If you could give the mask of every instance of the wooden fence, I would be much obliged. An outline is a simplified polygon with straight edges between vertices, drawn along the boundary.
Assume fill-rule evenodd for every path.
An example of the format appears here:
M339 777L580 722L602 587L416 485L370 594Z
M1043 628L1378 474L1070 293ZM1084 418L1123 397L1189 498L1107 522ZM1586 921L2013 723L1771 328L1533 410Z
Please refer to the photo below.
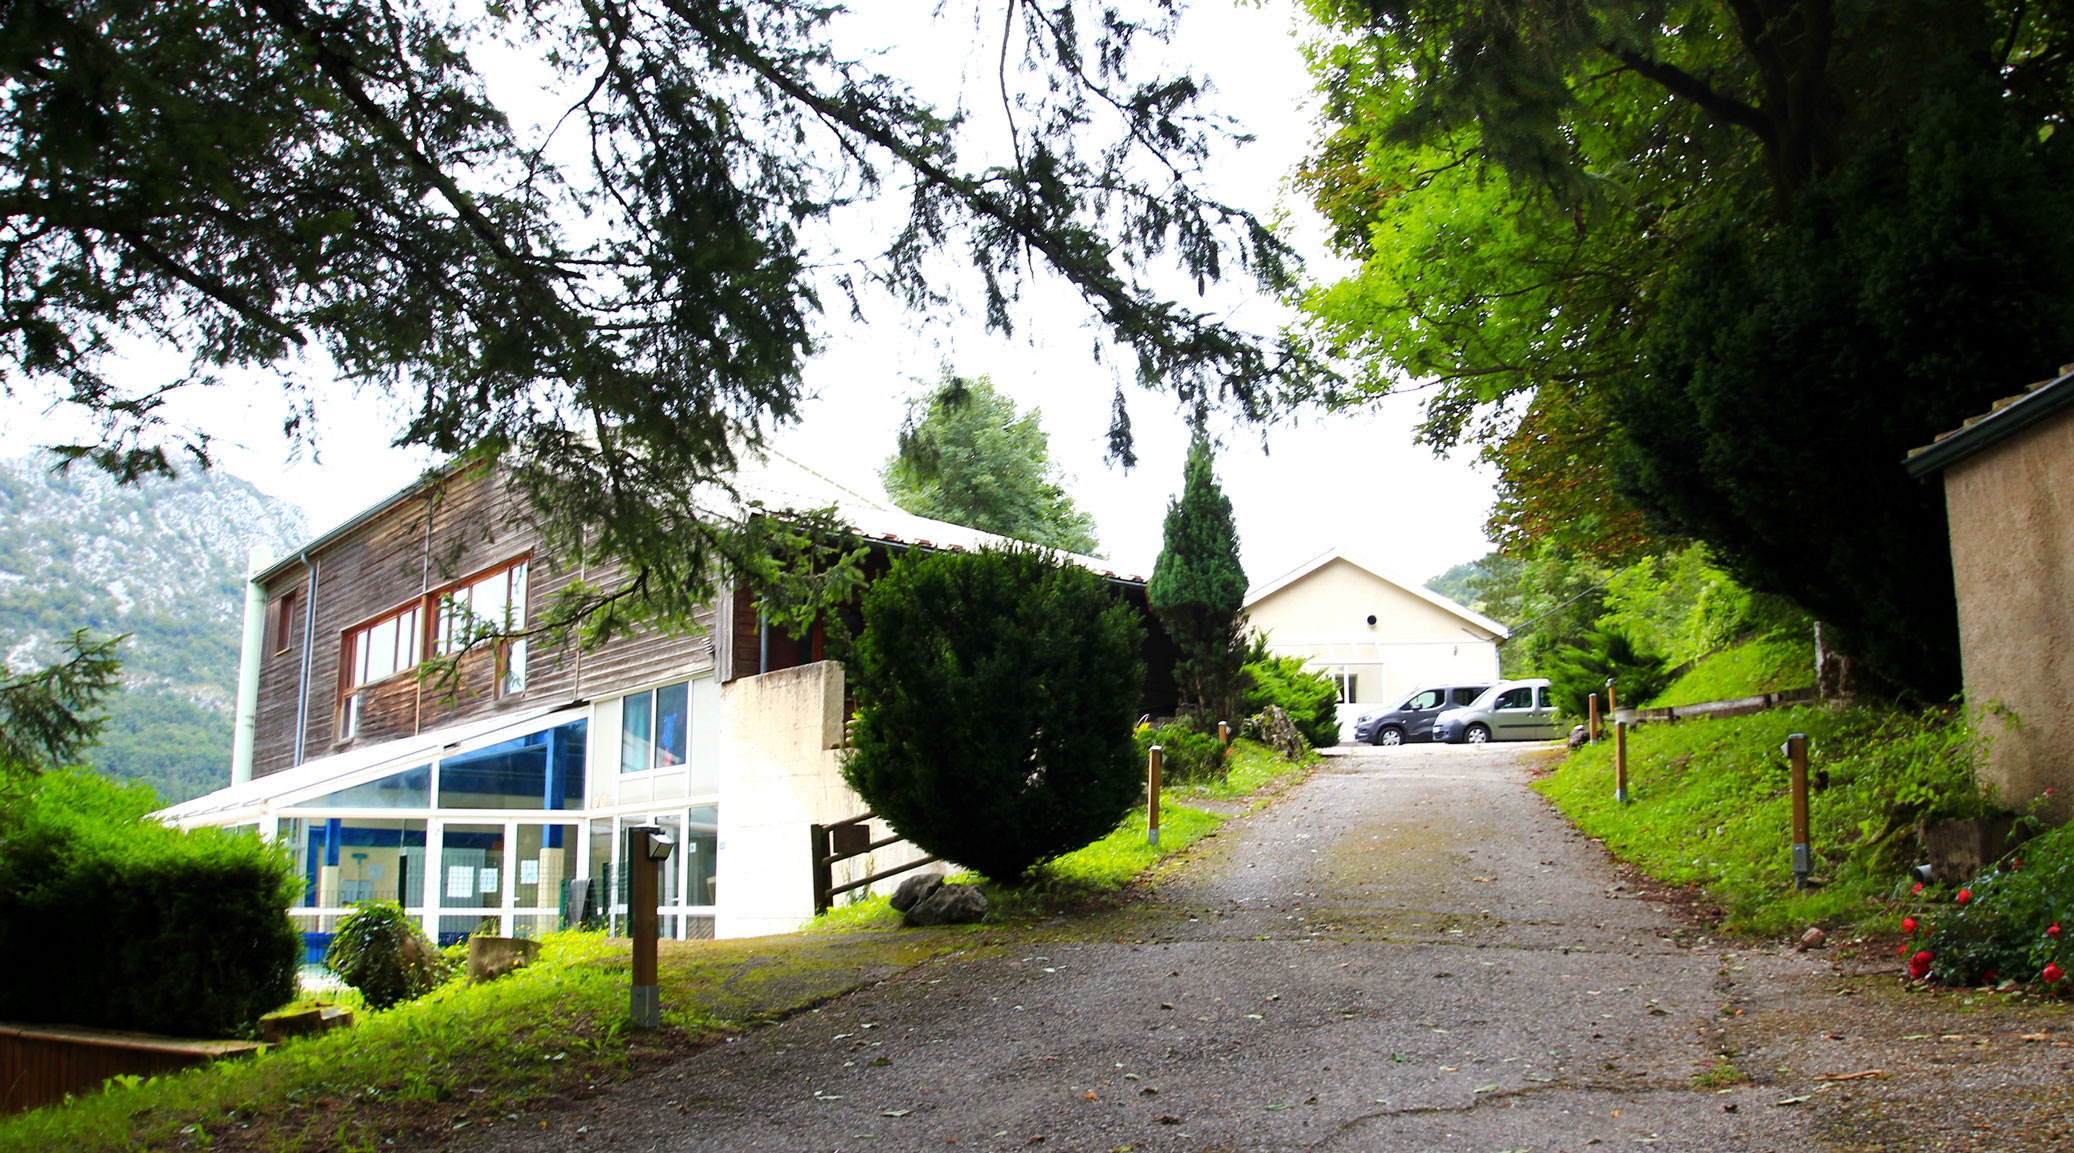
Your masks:
M0 1087L4 1087L4 1104L0 1104L0 1115L15 1113L99 1089L109 1078L125 1075L143 1077L159 1075L226 1057L255 1053L264 1046L248 1041L200 1041L59 1025L20 1025L0 1023Z

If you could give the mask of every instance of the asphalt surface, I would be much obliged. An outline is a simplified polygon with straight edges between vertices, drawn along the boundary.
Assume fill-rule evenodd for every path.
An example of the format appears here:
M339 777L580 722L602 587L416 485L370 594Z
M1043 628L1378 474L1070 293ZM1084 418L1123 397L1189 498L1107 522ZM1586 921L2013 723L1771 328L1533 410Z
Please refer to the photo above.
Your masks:
M1625 1149L1719 1151L1809 1148L1810 1110L1783 1106L1779 1086L1742 1084L1720 1092L1698 1077L1719 1062L1720 1027L1735 1014L1737 983L1799 980L1825 967L1812 953L1743 957L1700 939L1670 913L1629 891L1609 858L1530 792L1521 748L1409 746L1339 755L1269 809L1229 822L1187 871L1129 909L1040 929L1033 944L942 959L779 1024L747 1032L568 1111L521 1119L465 1143L502 1149L811 1150L1193 1150L1475 1151Z

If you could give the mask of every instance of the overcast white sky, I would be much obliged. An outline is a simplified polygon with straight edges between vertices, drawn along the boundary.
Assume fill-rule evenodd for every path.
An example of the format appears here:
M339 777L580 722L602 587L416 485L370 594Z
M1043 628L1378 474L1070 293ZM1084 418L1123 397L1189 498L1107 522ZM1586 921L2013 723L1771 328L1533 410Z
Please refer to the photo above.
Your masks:
M865 491L878 492L877 469L892 449L905 398L947 363L963 376L986 375L1024 407L1037 406L1076 500L1095 516L1104 550L1121 568L1149 573L1167 501L1178 488L1187 433L1170 400L1129 388L1140 465L1128 474L1103 462L1111 398L1121 364L1095 362L1083 308L1060 292L1039 290L1015 339L987 335L976 320L917 328L882 302L862 326L831 312L824 350L807 368L803 421L776 436L776 446ZM1481 529L1493 496L1488 478L1464 459L1442 461L1411 441L1419 403L1414 393L1354 414L1299 413L1262 432L1224 427L1218 474L1235 507L1248 577L1261 584L1334 545L1347 547L1416 582L1489 551ZM1217 85L1216 104L1260 138L1212 172L1215 192L1264 214L1283 207L1309 248L1317 234L1306 205L1283 186L1314 134L1290 5L1272 0L1257 8L1221 0L1194 0L1176 56ZM408 482L429 461L386 446L395 426L384 398L332 388L320 398L317 453L293 458L278 428L285 413L277 392L229 387L182 400L177 409L213 430L221 468L306 508L315 532L343 520ZM998 45L973 45L969 27L915 31L913 0L896 0L897 19L861 22L902 38L889 46L888 71L914 76L923 92L945 97L991 63ZM66 435L63 414L43 411L28 389L0 407L0 454L12 456ZM1256 331L1273 331L1280 313L1276 302L1232 290L1213 298Z

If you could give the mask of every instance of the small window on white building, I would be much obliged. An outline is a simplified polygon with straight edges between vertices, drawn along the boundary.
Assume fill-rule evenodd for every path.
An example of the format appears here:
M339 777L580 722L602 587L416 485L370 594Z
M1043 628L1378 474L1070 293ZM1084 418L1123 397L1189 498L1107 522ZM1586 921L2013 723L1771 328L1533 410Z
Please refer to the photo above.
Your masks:
M682 682L625 697L622 715L621 772L629 773L682 765L687 761L689 746L689 683Z

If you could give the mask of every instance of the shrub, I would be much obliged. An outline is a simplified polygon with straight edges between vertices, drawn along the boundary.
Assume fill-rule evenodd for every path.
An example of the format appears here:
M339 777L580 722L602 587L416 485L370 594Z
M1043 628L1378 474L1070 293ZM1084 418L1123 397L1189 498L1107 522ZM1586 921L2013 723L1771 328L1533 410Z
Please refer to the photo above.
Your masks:
M1312 747L1329 747L1339 743L1338 691L1330 677L1305 670L1301 658L1267 656L1256 651L1256 656L1243 667L1247 687L1242 698L1245 715L1252 716L1271 704L1280 705Z
M2074 968L2074 849L2074 825L2066 825L2025 842L2012 855L1966 884L1967 901L1957 902L1955 893L1939 893L1933 902L1925 902L1916 915L1927 927L1919 947L1931 953L1931 980L1948 985L1967 985L1998 980L2035 981L2052 964L2061 974ZM2070 983L2064 978L2054 983L2064 990ZM1908 951L1918 951L1913 941Z
M1142 726L1136 730L1137 764L1144 765L1151 747L1158 744L1162 749L1162 781L1180 784L1222 781L1225 775L1226 746L1216 736L1199 732L1185 723L1175 722L1160 727Z
M1617 700L1625 706L1637 706L1660 695L1668 683L1668 671L1660 658L1639 648L1620 632L1595 627L1582 637L1551 654L1544 663L1555 703L1569 717L1587 716L1587 697L1594 692L1602 694L1603 708L1606 679L1614 678Z
M415 920L407 916L395 901L363 903L341 923L326 953L325 966L360 993L370 1008L383 1009L420 996L442 984L452 968L448 958L423 934Z
M0 1018L28 1022L65 1023L191 1036L234 1036L294 995L301 943L284 912L301 887L286 856L256 836L219 830L178 831L145 819L161 802L149 786L116 783L83 770L43 773L0 830L0 973Z
M1055 562L1040 550L1022 548L905 557L865 595L863 632L854 645L851 664L859 706L844 778L875 811L918 847L1001 881L1015 880L1041 861L1083 846L1112 830L1142 792L1131 732L1143 684L1142 629L1131 609L1110 596L1100 576Z

